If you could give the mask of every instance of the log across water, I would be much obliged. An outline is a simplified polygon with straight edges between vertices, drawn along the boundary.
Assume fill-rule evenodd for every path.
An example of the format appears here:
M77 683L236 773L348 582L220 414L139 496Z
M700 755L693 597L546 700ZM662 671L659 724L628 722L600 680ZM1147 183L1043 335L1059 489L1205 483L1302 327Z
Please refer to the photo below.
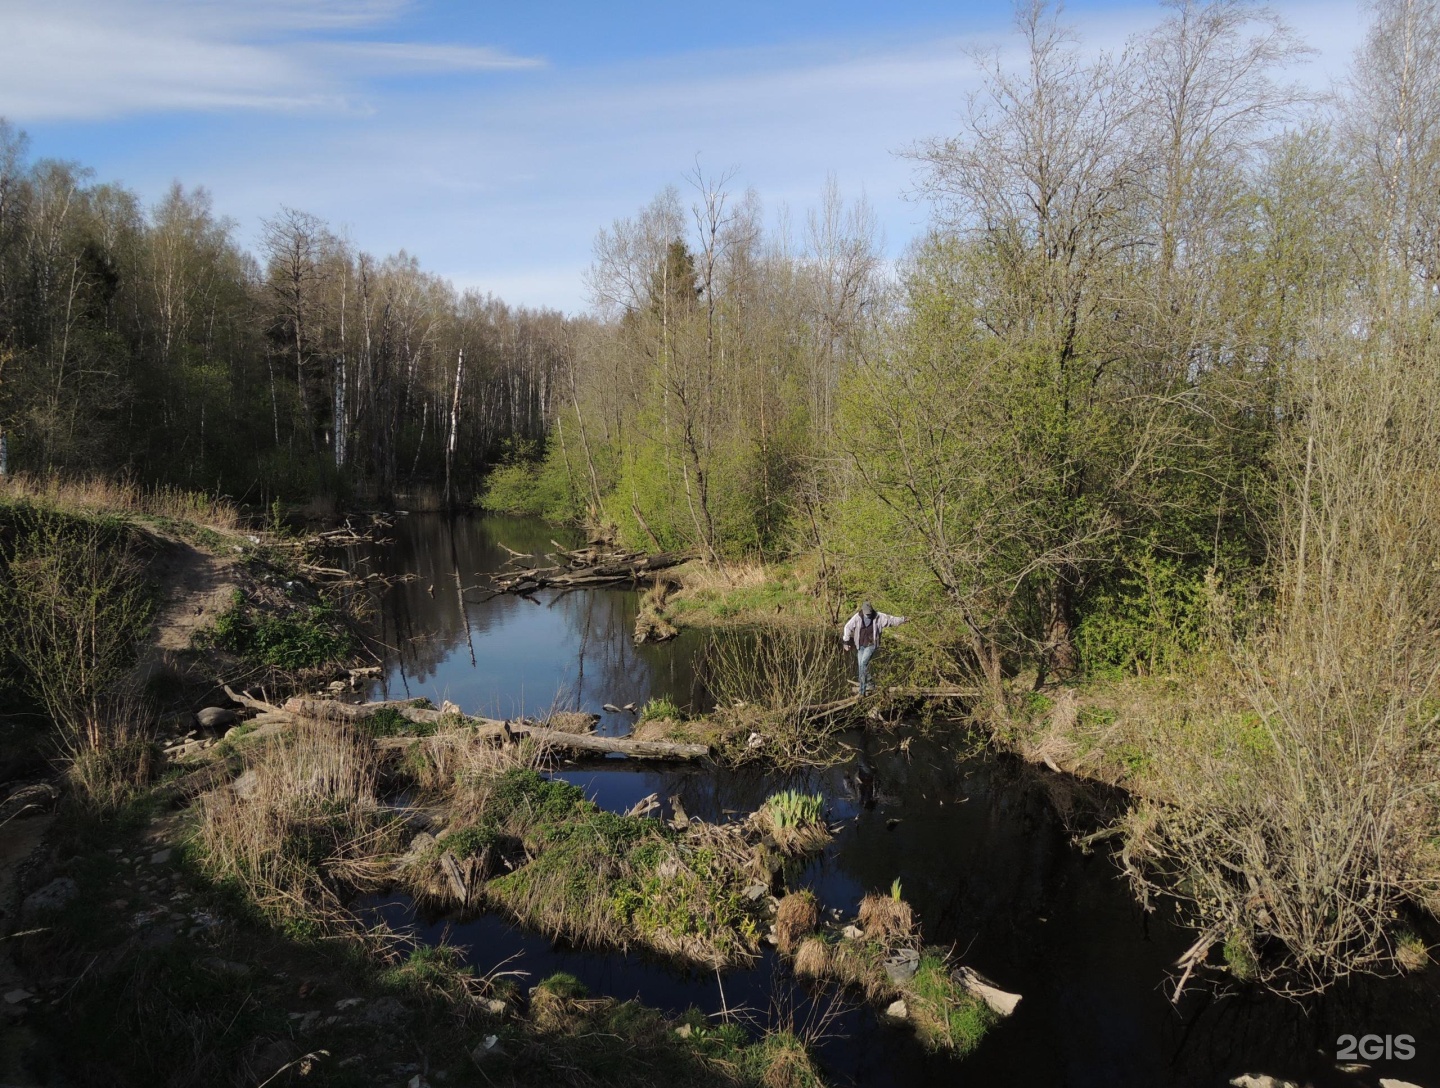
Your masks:
M337 701L296 697L286 702L284 711L313 718L339 717L356 722L383 709L395 709L406 719L419 724L432 724L457 718L470 729L455 736L474 736L508 742L528 737L554 748L578 753L606 755L620 754L632 758L662 760L701 760L711 754L708 746L701 744L600 736L565 731L526 721L513 722L418 707L409 702L391 701L362 704L350 704ZM380 749L407 748L420 741L438 738L443 742L447 734L442 733L424 737L380 737L375 744Z

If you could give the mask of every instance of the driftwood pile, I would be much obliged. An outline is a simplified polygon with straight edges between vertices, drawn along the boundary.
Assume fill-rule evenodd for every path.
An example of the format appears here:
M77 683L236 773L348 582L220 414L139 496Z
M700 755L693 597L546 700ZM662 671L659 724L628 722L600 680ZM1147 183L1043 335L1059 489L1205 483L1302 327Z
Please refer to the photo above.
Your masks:
M572 588L631 583L694 558L692 551L662 553L653 555L625 550L603 541L591 541L584 549L568 550L552 540L555 551L539 555L522 554L505 547L512 554L505 566L519 568L512 571L501 570L490 575L493 591L497 594L528 594L543 588Z

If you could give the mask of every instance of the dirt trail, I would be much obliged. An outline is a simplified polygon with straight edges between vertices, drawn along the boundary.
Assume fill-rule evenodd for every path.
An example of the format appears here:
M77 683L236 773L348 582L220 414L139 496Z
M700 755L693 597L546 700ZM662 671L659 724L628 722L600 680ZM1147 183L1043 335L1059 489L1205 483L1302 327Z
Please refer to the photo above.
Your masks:
M230 604L240 583L240 569L235 560L201 550L182 540L160 536L159 549L150 564L149 574L158 583L162 596L151 639L137 664L138 674L143 681L163 671L184 675L196 634L214 623Z

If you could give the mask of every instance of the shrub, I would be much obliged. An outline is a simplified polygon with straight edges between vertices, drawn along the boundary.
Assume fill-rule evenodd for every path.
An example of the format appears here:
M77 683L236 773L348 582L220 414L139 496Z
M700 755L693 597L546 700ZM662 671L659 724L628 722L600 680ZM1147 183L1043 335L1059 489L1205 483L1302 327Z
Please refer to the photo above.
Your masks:
M196 640L201 645L212 645L259 664L286 670L314 668L344 659L354 651L354 637L344 625L342 617L331 605L323 602L276 613L252 607L242 591L237 589L230 605L217 619L212 629Z

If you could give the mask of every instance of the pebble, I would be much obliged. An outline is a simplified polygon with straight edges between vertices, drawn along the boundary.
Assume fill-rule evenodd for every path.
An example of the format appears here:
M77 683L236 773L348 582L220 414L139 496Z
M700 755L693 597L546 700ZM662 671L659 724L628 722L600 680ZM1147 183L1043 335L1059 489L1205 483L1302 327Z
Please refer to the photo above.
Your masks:
M341 999L335 1003L335 1007L339 1012L362 1004L364 999L356 997Z
M17 1005L29 1000L34 996L31 992L23 989L15 989L4 994L4 1001L8 1004L13 1005Z
M155 852L150 857L149 862L153 865L161 865L169 862L173 852L169 847Z
M900 999L894 1002L885 1009L885 1017L896 1020L904 1020L908 1018L908 1009L904 1000Z

